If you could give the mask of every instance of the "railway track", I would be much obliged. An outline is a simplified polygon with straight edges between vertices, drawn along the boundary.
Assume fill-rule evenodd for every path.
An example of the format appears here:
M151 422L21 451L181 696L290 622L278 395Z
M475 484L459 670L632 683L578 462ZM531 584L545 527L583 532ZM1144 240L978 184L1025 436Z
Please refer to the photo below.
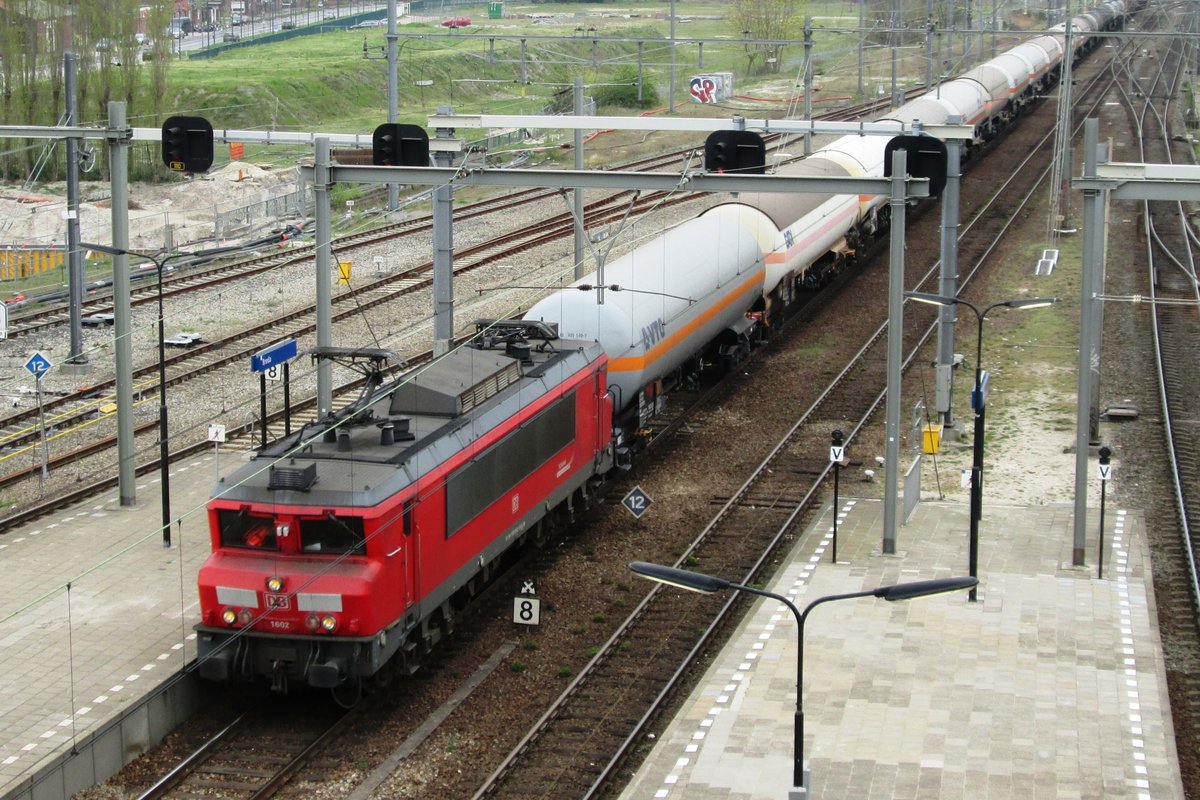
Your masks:
M1181 556L1186 566L1194 608L1200 609L1200 587L1196 536L1200 520L1200 432L1194 423L1200 418L1200 404L1193 389L1197 368L1195 344L1200 333L1200 285L1197 281L1197 263L1200 253L1188 216L1189 209L1181 202L1149 201L1142 217L1147 245L1148 272L1146 282L1155 347L1159 390L1181 535ZM1170 125L1170 98L1177 96L1179 84L1184 80L1185 44L1176 41L1166 55L1169 67L1154 72L1149 87L1136 76L1139 98L1125 93L1124 102L1136 114L1143 160L1171 164L1175 158ZM1161 109L1153 101L1166 97Z
M661 590L657 585L635 608L580 673L477 789L474 799L542 797L586 798L610 796L652 723L705 654L721 642L748 603L739 595L700 595ZM720 509L677 559L676 565L701 563L703 571L749 585L761 580L803 527L805 512L812 507L831 468L827 456L830 430L836 427L846 432L846 443L853 442L886 397L886 321L871 332L862 348L791 425L734 491L709 500ZM1049 165L1034 146L1008 183L998 187L960 232L963 284L984 273L984 266L1008 222L1022 215L1049 174ZM904 337L905 367L937 329L934 315L910 309ZM907 285L918 285L936 275L936 267L910 265ZM1100 102L1111 77L1097 83L1092 102Z
M262 275L281 268L310 261L315 257L315 245L281 238L273 244L267 243L232 253L238 259L209 266L189 267L185 260L164 275L163 298L170 298ZM432 215L423 216L338 236L331 245L335 251L344 253L401 238L428 235L432 229ZM553 198L558 194L556 190L528 189L471 203L455 210L455 221L466 222ZM29 312L13 317L9 338L25 337L63 326L69 321L69 307L62 302L45 307L38 304ZM84 316L113 312L111 288L93 289L81 308ZM141 283L132 289L131 306L157 302L157 286ZM631 168L653 169L671 162L669 155L637 161ZM143 279L158 274L151 269L137 272ZM276 250L260 256L254 250ZM292 246L279 250L290 241Z
M285 228L280 231L277 238L269 237L248 247L222 248L228 252L213 252L179 260L164 274L164 297L172 297L253 277L283 267L308 261L315 256L315 245L300 241L299 230ZM337 236L331 244L335 251L346 252L402 237L426 235L432 231L432 215L426 214L414 218ZM10 321L9 338L15 339L46 332L69 323L69 307L66 302L38 303L35 299L28 307L14 312ZM558 189L523 189L458 206L454 213L456 222L470 221L557 197ZM886 110L889 101L875 99L831 110L814 118L821 120L853 120ZM620 165L625 170L674 169L687 156L695 152L694 148L655 155ZM111 314L113 307L111 285L85 287L87 295L82 306L82 315ZM157 301L157 287L143 284L133 287L130 303L135 306ZM157 273L152 267L134 270L134 278L153 278ZM906 90L906 97L916 96L925 90L918 87ZM779 139L778 133L766 137L768 144ZM628 196L632 192L622 192L613 197ZM261 250L276 251L259 254Z
M115 378L98 380L66 395L46 397L42 404L50 433L46 469L58 471L115 445ZM167 388L206 377L214 371L242 364L251 354L282 339L309 336L315 329L315 306L308 306L170 355L166 361ZM42 474L41 453L42 429L38 422L38 409L32 407L0 418L0 486L15 487ZM573 221L569 213L558 213L536 224L480 244L456 249L455 274L459 275L541 245L573 236ZM256 276L311 259L311 246L171 276L164 289L164 297L174 297ZM335 298L334 322L352 319L365 311L428 288L432 282L432 261L355 287ZM586 223L593 226L616 221L629 211L664 208L696 200L694 193L666 196L662 193L646 193L630 201L631 192L621 192L585 206ZM433 225L430 216L339 238L335 253L429 231ZM558 196L558 190L528 190L468 205L455 218L472 219ZM149 414L159 389L156 363L134 370L135 405L145 404ZM66 307L46 309L16 326L13 336L42 332L66 322ZM74 490L43 503L37 503L0 522L0 528L12 527L42 507L58 507L78 494ZM627 167L634 169L654 169L679 162L684 150L635 161ZM826 114L826 118L851 119L877 109L877 100ZM111 297L91 300L85 308L86 313L102 313L111 310ZM134 304L158 301L154 286L135 290ZM143 421L137 428L149 436L155 426ZM156 461L138 466L138 472L153 470ZM89 481L89 485L107 485L105 480ZM143 446L148 453L155 449L151 442ZM194 451L191 446L172 451Z
M301 709L294 703L268 702L266 708L257 708L243 712L151 787L139 796L139 800L159 800L167 798L221 797L230 800L265 800L276 795L325 743L342 731L352 714L327 702L305 703Z
M282 339L310 336L316 329L316 305L310 305L230 334L227 338L198 344L166 359L167 388L205 377L217 369L244 366L250 355ZM454 274L461 275L532 248L571 237L575 226L569 214L564 213L473 246L458 249ZM430 287L434 278L432 260L385 278L369 282L335 298L333 323L356 318L366 311ZM58 431L57 439L65 437L64 430L76 426L92 427L102 407L115 402L115 378L91 384L85 392L47 400L42 404L50 426ZM0 456L0 464L28 458L40 440L41 428L36 423L39 409L33 408L6 417L0 428L0 446L8 450ZM626 211L619 198L591 203L584 213L590 225L619 219ZM134 384L136 395L155 398L158 388L156 363L134 370ZM635 210L673 206L695 199L685 194L664 197L652 192L631 202ZM0 474L0 485L12 485L32 471L32 467L24 466ZM61 468L79 450L55 456L54 463ZM85 446L83 452L94 456L95 446ZM0 520L3 527L12 523Z
M1139 204L1142 232L1141 274L1136 278L1109 274L1104 281L1105 307L1124 300L1149 305L1135 334L1141 339L1148 338L1138 372L1145 382L1143 413L1157 414L1158 423L1147 437L1132 441L1110 428L1107 435L1126 440L1114 448L1118 463L1127 460L1148 476L1148 486L1137 491L1148 515L1160 633L1167 656L1167 676L1181 772L1185 786L1195 786L1200 779L1200 764L1195 755L1200 734L1200 527L1200 399L1194 389L1200 368L1195 344L1200 338L1200 285L1197 281L1198 246L1191 213L1195 203L1144 201ZM1134 133L1125 152L1118 152L1113 160L1195 164L1195 155L1175 141L1182 116L1172 105L1183 83L1192 81L1187 71L1191 46L1184 36L1158 44L1160 66L1148 71L1136 62L1123 64L1121 91L1125 120ZM1143 452L1166 454L1151 469L1140 463ZM1111 313L1119 319L1129 314L1115 308Z
M862 374L887 360L864 348L857 365L846 368L822 398L784 438L750 481L728 496L713 496L709 502L721 508L717 518L683 556L703 558L708 569L728 575L756 575L768 566L771 549L787 545L805 510L810 507L829 464L823 455L830 425L845 426L845 418L860 415L865 421L883 398L880 392L864 399L864 386L881 379ZM544 749L544 740L553 739L555 752L539 766L500 768L494 788L481 789L478 796L538 796L538 783L522 783L518 773L527 769L554 777L548 796L592 796L609 778L638 736L617 724L629 716L628 708L609 707L598 699L612 697L600 690L597 673L574 680L566 693L573 699L561 709L546 712L547 730L551 724L589 731L592 739L573 753L573 760L564 762L562 751L571 749L557 735L534 734L518 748L523 753ZM652 604L649 596L635 613L653 621L642 628L635 624L618 632L592 663L610 662L610 686L640 689L644 684L661 687L637 700L634 721L643 727L670 692L661 686L677 683L684 668L678 666L680 648L692 647L693 654L714 639L707 634L697 647L695 631L713 617L713 609L693 612L678 605L687 598L676 593L665 593ZM235 783L255 783L266 775L253 774L254 781L242 781L251 773L268 773L270 768L238 761L207 773L236 777ZM631 654L658 648L664 652L663 659L647 667L631 667ZM604 719L588 718L578 710L606 706ZM672 420L672 428L688 428L686 414ZM879 348L883 328L874 331L874 346ZM240 785L229 790L240 792L260 789ZM757 531L752 543L742 534L747 530ZM922 338L910 333L914 349ZM616 758L597 760L616 750ZM610 727L620 731L615 735L602 732ZM712 627L713 638L720 632L719 624ZM607 765L600 769L589 767L592 763ZM852 438L861 423L852 425ZM224 791L211 786L204 792ZM585 774L582 784L575 776Z

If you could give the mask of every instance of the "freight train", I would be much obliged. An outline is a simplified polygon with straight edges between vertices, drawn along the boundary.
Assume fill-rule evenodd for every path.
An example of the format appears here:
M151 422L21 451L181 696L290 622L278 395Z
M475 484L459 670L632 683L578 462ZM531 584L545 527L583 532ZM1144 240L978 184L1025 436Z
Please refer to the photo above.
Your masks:
M736 364L792 300L834 276L887 227L884 197L743 194L653 238L607 266L601 286L594 274L535 303L521 319L479 321L473 342L389 383L383 379L393 354L375 349L325 348L313 354L366 373L368 385L360 401L267 447L217 487L208 506L212 553L199 572L198 671L209 680L267 679L277 691L296 684L335 689L353 687L388 664L413 669L425 652L453 627L455 614L519 544L541 540L574 517L611 470L628 467L638 451L639 435L675 383L704 366ZM974 146L996 136L1056 80L1065 52L1062 29L1027 41L888 114L889 119L939 124L954 114L975 127ZM878 176L883 172L884 137L846 136L785 170L792 174ZM1122 26L1126 12L1122 2L1109 2L1073 19L1073 58L1095 47L1094 33Z

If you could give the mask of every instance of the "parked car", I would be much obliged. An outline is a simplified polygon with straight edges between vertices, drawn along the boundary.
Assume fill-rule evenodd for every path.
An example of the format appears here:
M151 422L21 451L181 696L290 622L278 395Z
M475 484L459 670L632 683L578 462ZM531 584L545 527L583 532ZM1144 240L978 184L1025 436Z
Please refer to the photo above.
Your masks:
M378 20L367 20L361 21L349 27L353 29L383 27L387 25L387 21L382 19Z
M243 16L239 14L236 14L231 17L231 25L242 25L244 20Z
M223 42L236 42L240 41L241 37L239 34L233 33L225 33L223 36Z
M296 22L288 20L281 23L280 29L285 30L290 30L296 28Z

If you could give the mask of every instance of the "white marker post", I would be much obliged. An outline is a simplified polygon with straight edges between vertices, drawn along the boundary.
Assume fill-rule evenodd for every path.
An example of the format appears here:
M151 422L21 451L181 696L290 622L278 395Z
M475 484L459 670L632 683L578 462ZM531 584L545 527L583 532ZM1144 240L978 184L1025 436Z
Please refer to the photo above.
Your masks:
M535 597L536 591L532 580L525 580L519 595L514 598L513 623L529 626L535 626L540 624L540 599Z
M214 442L214 450L215 476L214 480L219 481L220 477L219 468L219 444L226 442L226 429L224 425L219 423L211 423L208 427L208 433L207 437L208 441Z
M1104 520L1105 516L1105 499L1107 483L1111 478L1112 467L1110 462L1112 451L1108 446L1101 446L1098 452L1099 458L1098 475L1101 481L1101 493L1099 519L1098 573L1098 578L1103 579Z
M832 563L837 564L837 525L839 505L839 488L840 466L845 457L844 434L840 429L835 429L831 434L831 444L829 452L829 460L833 463L834 475L833 519L832 538Z
M48 475L48 443L46 438L41 379L50 369L54 365L41 352L35 352L26 362L24 366L35 378L35 386L38 408L40 433L42 442L41 480L43 484Z

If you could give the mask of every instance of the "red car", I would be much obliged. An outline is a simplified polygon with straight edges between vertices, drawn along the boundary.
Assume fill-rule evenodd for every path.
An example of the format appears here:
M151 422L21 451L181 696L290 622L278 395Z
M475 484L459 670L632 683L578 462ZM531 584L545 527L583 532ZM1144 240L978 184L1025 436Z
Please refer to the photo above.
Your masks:
M455 29L469 26L471 23L471 19L467 17L445 19L441 24L443 26L451 29Z

